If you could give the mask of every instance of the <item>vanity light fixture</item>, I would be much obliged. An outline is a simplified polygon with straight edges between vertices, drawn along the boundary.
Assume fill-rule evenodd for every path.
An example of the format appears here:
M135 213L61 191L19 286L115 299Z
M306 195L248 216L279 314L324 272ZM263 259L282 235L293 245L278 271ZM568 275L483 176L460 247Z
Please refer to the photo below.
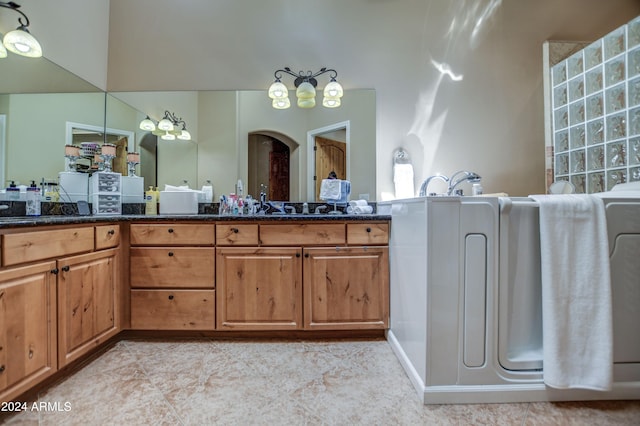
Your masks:
M30 25L29 18L19 9L21 6L13 2L0 2L0 8L6 8L14 11L23 16L27 22L22 22L22 18L18 18L19 25L17 29L9 32L3 36L3 45L0 49L0 58L7 57L7 50L22 56L34 58L38 58L42 56L42 49L39 43L29 32L27 28Z
M329 108L335 108L341 106L341 99L344 93L341 85L336 81L337 73L335 70L324 67L314 73L308 70L305 74L302 70L297 74L291 71L289 66L274 72L275 82L271 85L268 91L268 95L272 100L272 107L278 109L285 109L290 107L290 102L288 96L288 90L281 80L283 73L295 77L294 84L296 88L297 105L301 108L313 108L316 104L316 89L318 82L315 78L326 73L330 73L330 81L326 86L323 92L323 99L322 106Z
M150 117L148 116L140 122L139 127L140 129L151 132L164 140L173 140L178 139L187 141L191 140L191 135L187 130L185 121L178 117L174 114L166 110L163 117L156 125Z

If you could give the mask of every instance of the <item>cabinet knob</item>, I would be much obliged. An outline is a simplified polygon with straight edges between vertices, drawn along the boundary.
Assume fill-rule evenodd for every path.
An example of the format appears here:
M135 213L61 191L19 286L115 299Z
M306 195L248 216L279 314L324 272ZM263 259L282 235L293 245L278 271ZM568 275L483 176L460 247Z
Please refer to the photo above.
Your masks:
M366 230L367 233L370 233L371 232L371 228L369 227L367 227Z
M238 228L231 228L231 229L233 233L237 233L239 232Z
M300 253L297 252L295 256L297 257L295 258L299 258L301 256Z
M305 253L304 257L307 258L309 258L309 253Z
M175 256L174 255L174 253L170 251L169 253L168 251L168 256L171 257Z
M174 299L174 295L169 295L168 298L169 300L173 300Z
M50 273L55 274L57 275L59 271L59 269L57 268L55 268L51 270Z
M1 365L0 368L0 373L4 372L5 370L5 365Z
M108 234L113 235L115 234L115 230L112 229L108 231Z
M65 272L68 272L70 269L71 268L67 265L64 266L60 269Z
M169 228L168 231L168 233L173 233L174 232L173 228Z

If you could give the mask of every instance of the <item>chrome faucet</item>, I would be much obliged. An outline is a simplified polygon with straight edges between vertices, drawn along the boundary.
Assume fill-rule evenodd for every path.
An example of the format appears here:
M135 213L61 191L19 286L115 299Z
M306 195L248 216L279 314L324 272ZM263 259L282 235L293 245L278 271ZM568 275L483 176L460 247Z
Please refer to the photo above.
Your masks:
M436 178L440 179L446 183L448 183L450 179L443 175L439 174L435 175L433 175L424 180L421 186L419 194L420 197L423 197L427 195L427 191L430 181Z
M455 173L450 177L449 182L449 186L447 191L447 195L452 195L458 185L462 183L467 181L472 183L476 183L481 181L481 177L476 173L462 170ZM457 175L464 175L456 179Z

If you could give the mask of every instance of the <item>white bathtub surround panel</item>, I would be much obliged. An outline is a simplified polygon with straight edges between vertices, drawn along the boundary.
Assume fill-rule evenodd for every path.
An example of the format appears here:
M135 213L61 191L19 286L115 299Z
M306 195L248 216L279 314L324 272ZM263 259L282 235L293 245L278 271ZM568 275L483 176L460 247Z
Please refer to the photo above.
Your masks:
M612 302L607 227L603 200L593 195L571 194L567 195L536 195L530 196L539 203L540 213L541 276L542 282L543 347L544 382L549 386L562 389L579 388L606 391L612 388L613 364Z

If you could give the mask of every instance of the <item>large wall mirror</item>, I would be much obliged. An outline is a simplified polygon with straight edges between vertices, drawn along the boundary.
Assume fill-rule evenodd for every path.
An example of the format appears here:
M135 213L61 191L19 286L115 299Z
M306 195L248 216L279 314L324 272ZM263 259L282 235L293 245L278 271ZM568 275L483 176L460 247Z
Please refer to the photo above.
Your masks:
M4 188L9 180L26 185L31 181L52 180L57 178L59 173L65 169L64 146L68 138L67 122L83 123L94 128L105 129L105 93L89 83L45 58L32 59L14 55L9 55L0 61L0 142L0 187ZM71 129L72 133L79 133Z
M316 201L314 178L316 174L314 142L321 138L344 144L344 177L352 181L352 198L368 197L373 201L376 193L375 181L376 110L374 89L346 91L341 108L334 109L319 107L308 110L293 107L287 110L274 110L265 91L192 91L170 92L113 92L108 94L106 104L106 124L108 128L129 129L136 133L137 149L141 154L140 174L144 177L146 186L180 185L187 181L191 188L199 188L208 181L212 182L216 196L236 191L238 180L242 180L245 193L257 197L262 184L268 187L269 198L274 200L284 198L290 201ZM192 136L192 141L165 141L139 129L138 123L147 116L156 121L162 117L166 110L182 118ZM324 171L316 179L325 178Z
M287 110L273 110L265 91L218 91L130 92L106 93L45 58L29 59L12 54L0 61L0 179L0 187L5 187L10 180L27 185L30 181L53 180L65 169L64 146L70 139L76 143L110 140L106 130L112 131L117 138L127 134L129 148L140 152L142 158L138 174L145 178L145 186L181 185L186 181L192 188L199 188L210 180L217 196L236 191L238 180L243 180L245 193L257 197L260 183L270 187L270 199L286 198L290 201L315 201L314 184L315 168L313 142L315 137L324 137L345 144L344 176L352 182L351 198L368 197L373 201L375 196L376 99L374 90L358 90L346 91L341 108L328 109L318 106L307 111L293 106ZM165 141L139 129L139 122L148 115L157 121L167 110L182 118L192 136L192 141ZM280 173L275 179L270 171L269 157L277 159ZM324 171L316 179L325 178ZM106 129L103 135L97 129Z

